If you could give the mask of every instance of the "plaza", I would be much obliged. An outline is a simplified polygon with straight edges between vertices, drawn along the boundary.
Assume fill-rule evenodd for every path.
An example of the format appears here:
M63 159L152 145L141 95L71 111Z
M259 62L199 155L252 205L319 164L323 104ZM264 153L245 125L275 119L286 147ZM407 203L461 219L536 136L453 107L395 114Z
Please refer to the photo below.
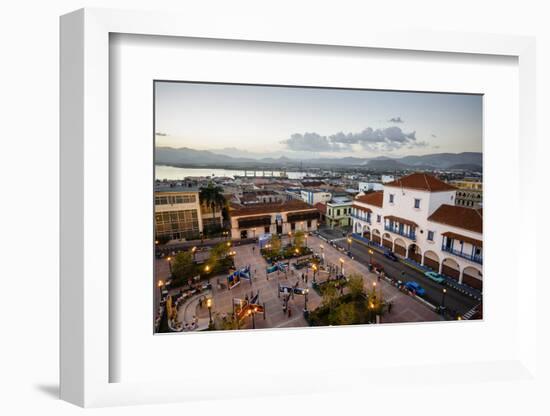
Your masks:
M307 310L312 311L322 304L322 298L313 287L313 270L308 267L296 271L292 265L299 259L292 259L286 272L267 273L268 264L262 256L256 244L245 244L232 247L236 269L250 266L251 280L242 279L238 285L229 290L227 286L226 275L211 276L208 280L211 285L211 289L194 297L191 301L187 302L178 309L178 321L189 324L195 321L197 330L207 329L210 318L217 320L232 316L234 299L250 299L258 295L257 303L265 308L265 313L258 313L244 317L239 324L239 329L253 329L303 327L309 327L303 313L306 305L305 296L295 294L288 299L288 311L285 311L283 297L279 295L279 285L308 289L307 300ZM392 305L391 312L386 311L381 318L381 323L393 323L438 321L442 319L436 312L425 304L382 279L375 273L369 271L367 265L346 256L343 252L315 235L308 237L308 246L315 253L324 258L325 264L339 268L343 267L345 276L356 274L361 276L365 290L372 290L373 284L384 300ZM157 276L166 279L169 273L166 260L157 259ZM326 281L330 277L328 272L318 271L314 279L319 283ZM210 312L207 306L206 299L211 299ZM175 293L179 289L172 289L170 293Z

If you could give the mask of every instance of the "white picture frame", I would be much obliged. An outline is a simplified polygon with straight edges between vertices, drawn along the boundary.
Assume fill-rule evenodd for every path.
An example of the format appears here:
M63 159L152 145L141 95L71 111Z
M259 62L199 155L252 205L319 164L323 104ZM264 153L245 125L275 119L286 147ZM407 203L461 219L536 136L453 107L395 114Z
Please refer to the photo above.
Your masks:
M358 30L328 31L324 28L281 28L274 24L240 26L238 31L228 22L221 21L211 26L186 15L97 9L83 9L61 17L61 30L61 288L61 398L80 406L102 406L126 404L171 402L206 398L288 393L287 389L273 387L287 382L283 374L271 374L271 379L246 391L229 394L223 391L223 381L211 381L212 371L206 371L183 389L175 382L111 382L110 365L119 358L110 349L110 263L109 259L110 195L110 170L112 166L109 149L109 36L115 33L314 45L330 45L337 47L374 48L460 54L501 55L518 58L519 72L519 196L519 225L523 230L523 241L536 241L536 228L528 224L534 218L528 204L534 204L533 183L529 181L527 166L535 166L535 42L533 38L502 35L382 31L366 28ZM536 368L537 324L529 310L536 308L536 290L518 292L518 306L511 312L511 320L517 323L515 354L498 361L442 362L438 365L421 365L406 369L369 366L370 379L362 379L364 368L343 368L327 372L327 377L349 380L328 385L322 379L316 384L289 383L294 393L329 392L352 388L355 382L382 389L389 380L402 379L401 388L407 388L419 383L430 384L430 379L450 370L460 381L468 380L469 374L484 373L471 383L499 380L537 382ZM536 261L529 261L523 269L522 283L536 288ZM533 257L525 243L516 248L518 262ZM208 383L212 388L207 392L202 392L199 387ZM374 377L383 385L374 385Z

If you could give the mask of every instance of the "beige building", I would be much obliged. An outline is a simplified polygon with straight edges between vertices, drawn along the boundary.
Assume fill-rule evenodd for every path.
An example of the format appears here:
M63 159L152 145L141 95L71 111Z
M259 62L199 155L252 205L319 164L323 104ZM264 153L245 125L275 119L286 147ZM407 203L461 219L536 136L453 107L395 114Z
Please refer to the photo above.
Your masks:
M455 205L469 207L474 208L478 208L482 207L483 199L483 186L482 182L475 180L463 179L465 180L459 180L451 181L452 185L458 188L456 194Z
M308 232L317 230L318 226L319 213L317 209L299 200L286 201L288 202L269 204L263 204L254 206L242 207L235 207L230 210L231 234L231 239L238 239L255 238L263 234L286 234L300 230Z
M189 183L164 183L155 185L155 235L157 240L192 239L199 238L203 228L198 188Z

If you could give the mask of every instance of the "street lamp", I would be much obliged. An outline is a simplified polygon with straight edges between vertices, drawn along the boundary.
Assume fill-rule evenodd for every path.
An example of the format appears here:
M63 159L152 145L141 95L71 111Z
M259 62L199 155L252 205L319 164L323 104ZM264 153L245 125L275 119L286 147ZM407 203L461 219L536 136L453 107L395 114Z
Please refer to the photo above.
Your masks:
M256 228L253 228L253 238L255 241L255 238Z
M321 252L323 263L324 265L325 258L324 249L324 245L322 244L320 244Z
M160 298L159 299L159 303L162 299L162 291L164 284L163 280L159 280L157 284L159 289Z
M374 253L375 252L371 249L368 249L368 252L370 256L370 260L369 262L372 266L372 256Z
M308 297L308 293L309 291L306 287L304 294L304 312L307 312L308 310L307 305Z
M316 276L317 268L316 264L314 264L312 265L313 273L313 284L317 283L316 282Z
M348 247L348 253L351 249L351 246L352 240L349 236L347 239Z
M167 263L168 261L170 275L172 275L171 257L167 257Z
M212 298L208 298L207 301L207 306L209 313L209 324L211 325L213 321L212 320L211 307L212 309Z
M210 270L210 267L211 266L207 265L205 267L205 271L207 274Z
M305 243L307 249L308 246L308 236L309 235L305 234Z
M344 275L344 259L342 258L340 258L339 261L341 264L341 275Z
M441 308L444 309L445 307L445 300L446 292L447 292L446 288L443 288L442 300L441 304Z
M193 248L192 246L191 252L192 250L193 261L195 261L195 255L197 248L195 245Z

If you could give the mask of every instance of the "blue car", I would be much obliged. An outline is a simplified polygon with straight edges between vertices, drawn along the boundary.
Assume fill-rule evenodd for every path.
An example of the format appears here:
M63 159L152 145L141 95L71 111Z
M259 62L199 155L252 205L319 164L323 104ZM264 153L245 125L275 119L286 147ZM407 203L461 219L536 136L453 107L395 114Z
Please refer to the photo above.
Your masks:
M391 251L389 250L385 250L384 252L384 256L389 259L393 261L398 261L398 259L395 254Z
M410 291L415 293L416 295L420 296L424 296L425 292L425 289L416 282L412 281L408 281L410 282L406 282L404 286Z

